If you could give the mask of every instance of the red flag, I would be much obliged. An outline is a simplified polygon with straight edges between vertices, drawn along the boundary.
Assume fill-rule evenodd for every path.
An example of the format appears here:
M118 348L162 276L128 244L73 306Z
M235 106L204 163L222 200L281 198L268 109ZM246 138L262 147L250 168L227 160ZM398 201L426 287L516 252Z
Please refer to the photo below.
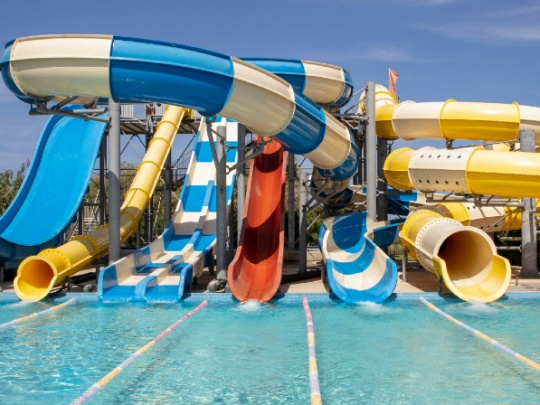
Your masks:
M395 85L397 80L399 76L397 72L396 72L390 68L389 69L389 88L390 92L394 95L396 95L396 87Z

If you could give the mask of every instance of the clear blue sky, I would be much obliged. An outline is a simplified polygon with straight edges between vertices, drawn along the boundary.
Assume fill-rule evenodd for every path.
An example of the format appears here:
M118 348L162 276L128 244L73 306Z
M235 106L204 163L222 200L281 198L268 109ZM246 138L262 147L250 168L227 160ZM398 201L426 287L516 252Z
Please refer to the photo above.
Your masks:
M17 37L40 34L65 33L90 33L113 34L170 41L208 49L239 57L275 57L314 60L342 66L350 71L357 89L370 79L386 85L389 66L400 74L397 86L401 100L440 101L452 98L462 101L479 101L509 103L516 101L524 105L540 106L540 1L530 0L258 0L141 1L99 0L88 2L57 0L27 0L20 2L11 1L3 3L0 39L4 43ZM16 170L24 160L31 157L46 117L28 117L28 107L10 94L2 83L0 87L0 170Z

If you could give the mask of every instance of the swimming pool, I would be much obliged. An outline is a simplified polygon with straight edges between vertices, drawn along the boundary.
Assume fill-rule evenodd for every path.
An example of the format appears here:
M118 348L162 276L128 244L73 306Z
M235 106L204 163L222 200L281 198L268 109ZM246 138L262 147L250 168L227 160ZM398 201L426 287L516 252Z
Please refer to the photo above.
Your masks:
M172 304L103 304L92 294L71 294L53 301L31 304L19 303L9 294L0 294L0 323L31 314L75 297L77 302L39 317L0 330L3 343L0 348L0 402L24 404L68 404L169 326L208 298L208 304L137 359L91 399L88 404L215 404L306 404L310 403L306 320L300 294L292 294L266 305L234 302L228 295L193 295L183 302ZM383 304L349 305L329 299L328 294L308 294L314 324L322 401L327 404L429 404L439 402L466 403L537 403L539 391L538 371L521 363L430 310L413 294L401 294L397 299ZM472 304L450 299L442 299L435 294L422 294L444 311L535 361L540 359L540 343L536 336L540 316L536 309L540 301L535 294L516 294L491 304Z

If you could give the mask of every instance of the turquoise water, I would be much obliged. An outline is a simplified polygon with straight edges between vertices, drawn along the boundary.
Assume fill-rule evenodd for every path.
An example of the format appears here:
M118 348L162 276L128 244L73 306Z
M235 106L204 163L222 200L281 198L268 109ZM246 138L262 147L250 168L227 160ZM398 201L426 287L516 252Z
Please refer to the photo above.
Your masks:
M539 372L510 357L427 308L416 299L398 300L379 305L347 305L314 296L310 302L314 323L322 399L325 404L356 404L509 403L518 404L537 403L540 391ZM212 301L137 359L90 400L92 404L309 404L308 354L304 311L299 300L280 300L271 304L239 304L229 300ZM178 304L103 304L93 300L81 302L0 331L3 340L0 346L0 403L35 404L68 404L165 329L199 304L200 300L194 298ZM537 310L540 299L510 299L491 304L472 304L451 300L446 301L435 298L429 300L444 311L535 361L540 361L540 341L537 337L540 315ZM16 304L0 301L0 323L42 310L59 303Z

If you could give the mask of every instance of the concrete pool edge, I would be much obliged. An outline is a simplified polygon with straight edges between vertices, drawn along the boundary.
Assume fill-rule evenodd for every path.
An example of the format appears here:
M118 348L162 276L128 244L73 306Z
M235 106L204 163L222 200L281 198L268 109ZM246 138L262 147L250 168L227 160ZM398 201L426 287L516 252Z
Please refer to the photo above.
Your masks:
M341 301L331 293L279 293L269 302L274 303L301 303L303 295L307 296L310 302L317 303L341 303ZM421 297L437 301L447 301L464 302L450 293L422 292L407 292L405 293L395 293L387 300L379 305L395 301L410 301L417 300ZM191 293L186 295L182 301L174 301L177 302L196 303L206 300L210 302L223 302L238 303L230 293ZM44 301L54 302L58 303L74 298L81 302L99 301L97 293L66 293L45 299ZM518 299L540 299L540 292L507 292L502 298L494 302ZM0 302L5 302L20 301L15 293L10 292L0 293ZM153 302L150 304L162 304L171 302ZM113 305L123 303L119 301L120 302L108 303ZM348 305L359 305L357 304L345 304Z

